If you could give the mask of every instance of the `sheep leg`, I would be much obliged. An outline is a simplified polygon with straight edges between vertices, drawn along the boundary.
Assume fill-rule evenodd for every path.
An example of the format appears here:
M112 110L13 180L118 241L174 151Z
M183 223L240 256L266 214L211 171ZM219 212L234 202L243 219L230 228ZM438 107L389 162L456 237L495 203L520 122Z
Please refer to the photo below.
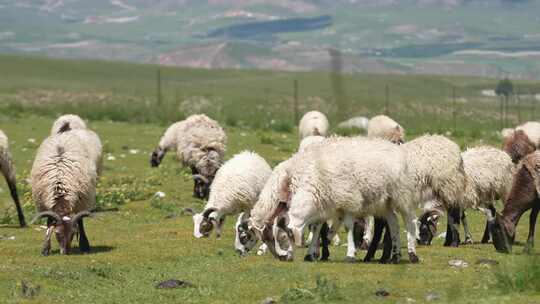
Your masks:
M524 253L530 254L532 251L533 246L534 248L534 241L535 227L538 214L540 210L540 207L536 206L532 208L530 215L529 228L529 232L526 245L525 245L524 249Z
M89 253L90 251L90 245L85 232L83 223L83 219L82 218L78 220L79 238L79 248L82 253Z
M447 232L446 239L444 246L457 247L459 246L460 240L458 227L459 227L461 215L460 207L452 207L448 209L448 228Z
M263 255L267 252L267 248L268 248L266 244L267 243L263 243L259 248L257 252L258 257L259 256Z
M311 242L309 246L307 255L304 257L304 261L311 262L316 261L317 259L318 244L320 233L322 227L322 223L317 223L312 230L313 234L313 237Z
M417 232L417 219L414 213L403 212L401 213L403 221L406 223L407 235L407 246L409 259L411 263L418 263L419 259L416 253L416 241L418 233Z
M381 258L381 263L384 261L388 261L390 258L391 253L392 249L392 241L390 231L387 223L385 223L385 233L383 239L383 252Z
M463 211L461 217L461 222L462 220L464 230L465 238L464 244L472 244L474 243L472 237L468 224L465 211Z
M477 208L481 211L485 213L487 218L484 233L482 238L481 243L484 244L488 243L490 239L490 234L489 223L490 219L494 218L496 214L496 212L495 208L493 204L489 204L487 208Z
M51 238L53 230L52 221L49 217L47 220L47 228L45 236L45 239L43 244L41 253L43 256L47 256L50 254L51 244Z
M362 243L360 247L361 250L365 250L368 248L370 243L373 238L374 219L373 216L368 216L366 217L365 218L365 225L363 239Z
M331 239L334 245L335 246L339 246L340 242L340 239L338 233L339 229L340 229L343 222L343 219L340 217L338 217L333 220L332 219L332 224L330 230L329 228L329 233L328 238Z
M15 204L19 222L21 228L22 227L26 227L26 224L23 211L21 207L17 192L16 184L13 180L8 182L8 188L9 186L11 196Z
M385 218L387 222L391 237L392 243L392 251L391 249L392 255L390 261L391 263L396 264L400 263L401 254L399 226L399 222L397 216L393 211L389 211L386 215Z
M352 216L350 215L346 215L344 220L344 224L347 230L347 254L345 260L346 262L355 263L356 261L355 254L356 256L356 251L354 237L354 220Z
M322 224L320 235L322 248L322 252L320 260L323 261L328 261L330 255L329 248L330 240L328 236L329 234L329 227L327 223L326 222Z
M385 224L384 219L380 218L381 217L376 217L374 220L374 229L373 233L372 240L369 246L366 254L364 258L364 262L369 262L373 259L378 248L378 246L381 240L383 230L385 226Z

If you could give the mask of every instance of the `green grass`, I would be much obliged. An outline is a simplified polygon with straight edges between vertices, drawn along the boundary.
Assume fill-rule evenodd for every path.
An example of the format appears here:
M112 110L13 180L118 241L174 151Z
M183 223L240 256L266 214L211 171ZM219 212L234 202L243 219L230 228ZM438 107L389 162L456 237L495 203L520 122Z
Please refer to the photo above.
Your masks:
M27 178L39 143L45 138L56 115L71 111L81 114L101 137L105 153L104 170L98 186L98 204L103 211L85 222L93 251L90 255L59 256L53 242L53 255L43 258L39 254L44 232L35 225L27 229L17 229L13 206L4 183L0 181L0 302L5 303L121 303L257 303L268 297L284 303L345 303L349 302L386 303L424 303L428 294L435 294L439 303L535 303L539 299L537 261L521 254L519 243L513 255L497 254L492 245L471 245L453 249L442 247L442 239L436 239L432 247L419 247L420 265L412 265L405 261L398 265L358 264L352 265L342 262L346 251L344 247L331 247L331 262L311 264L301 261L306 249L298 249L294 263L284 263L267 256L238 257L233 249L233 218L227 220L224 237L195 240L192 234L192 220L185 207L200 211L205 202L191 197L192 183L189 173L176 162L172 154L167 155L162 166L156 169L149 166L149 155L169 122L188 113L155 106L154 67L119 63L57 61L47 59L0 56L1 66L7 68L7 77L0 79L0 128L9 136L18 176L18 185L28 220L34 213ZM296 74L258 71L164 69L166 103L170 95L168 89L178 86L183 97L206 96L212 106L220 105L220 111L207 113L214 115L224 124L229 139L226 159L246 148L259 153L273 166L289 157L297 149L298 139L288 96L293 78L300 79L303 110L320 103L316 96L331 95L328 75L315 73ZM385 76L346 76L348 93L355 106L350 115L379 113L382 97L370 92L389 82L397 91L391 114L408 129L409 139L426 130L444 133L453 129L441 110L448 100L433 98L440 89L455 84L470 99L466 110L483 115L466 114L460 119L457 130L449 135L463 147L485 143L500 146L500 140L494 134L496 122L481 119L494 114L482 99L474 100L474 92L495 82L489 79ZM194 287L172 290L157 290L155 284L170 278L190 281ZM472 210L469 215L473 234L478 241L484 226L484 217ZM524 243L529 217L524 217L518 229L517 241ZM451 269L447 261L457 258L469 262L469 268ZM474 263L483 257L501 262L499 266L482 266ZM322 104L321 108L328 107L333 126L338 120L330 106ZM381 289L388 291L390 296L380 298L374 294ZM153 197L158 190L167 193L163 200ZM107 95L98 107L94 104L101 94ZM335 130L341 134L355 134L348 130Z
M498 269L522 271L530 263L526 255L516 254L511 256L496 253L492 245L473 245L452 249L442 247L442 240L437 239L433 247L420 247L418 251L422 261L419 265L410 265L405 261L398 265L358 264L352 265L341 262L345 255L345 247L332 247L331 262L313 264L302 262L305 249L298 249L296 261L289 263L280 262L268 256L239 258L233 250L233 218L227 220L224 238L195 240L192 235L192 217L181 212L185 208L202 209L204 202L191 197L191 181L189 176L169 154L159 169L150 168L147 157L163 130L162 125L92 121L89 125L99 133L106 147L106 154L114 156L116 160L105 160L105 167L98 190L104 208L117 207L118 212L100 212L86 224L93 252L89 255L58 256L56 249L50 257L40 257L39 252L44 232L36 230L37 226L26 229L15 228L15 217L6 225L0 226L0 236L14 236L15 240L0 239L0 295L5 303L82 302L107 303L129 302L196 303L256 303L267 297L286 303L342 302L389 303L405 303L409 298L423 303L430 292L438 295L439 302L532 303L539 297L535 289L524 288L518 293L500 284L521 284L535 286L529 279L500 279ZM11 118L1 115L0 126L10 137L28 218L34 212L24 181L28 174L37 145L47 134L52 119L38 116ZM227 158L244 149L254 150L262 155L273 165L286 158L298 144L296 134L270 131L254 132L239 128L227 127L229 142ZM160 290L153 288L158 282L172 278L193 282L195 287L173 290ZM473 234L479 240L485 219L477 213L470 212ZM13 214L12 203L2 183L0 195L0 209ZM447 261L456 258L463 259L471 265L464 269L451 269ZM474 264L480 257L498 260L502 266L485 267ZM524 242L527 221L525 218L518 229L518 240ZM385 298L379 298L374 293L383 288L391 294ZM160 201L152 196L157 191L165 191L166 197ZM260 141L262 135L273 140L270 145ZM130 154L130 149L139 149L138 154ZM23 294L23 281L29 286ZM32 137L37 143L27 142Z

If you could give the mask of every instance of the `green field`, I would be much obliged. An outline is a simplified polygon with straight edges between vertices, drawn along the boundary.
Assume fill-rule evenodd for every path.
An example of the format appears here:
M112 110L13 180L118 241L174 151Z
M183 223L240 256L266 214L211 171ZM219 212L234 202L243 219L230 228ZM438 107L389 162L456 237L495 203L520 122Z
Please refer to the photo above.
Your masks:
M11 147L18 173L18 183L28 219L34 212L26 180L38 145L47 135L55 116L67 112L80 113L100 136L104 144L105 166L98 188L98 205L102 211L86 221L87 231L93 251L90 255L59 256L53 241L53 254L47 258L39 255L44 232L36 225L26 229L17 228L12 204L4 183L0 182L0 301L4 303L156 303L258 303L269 296L283 303L424 303L427 296L436 297L435 303L537 303L540 298L538 249L531 257L520 253L527 233L528 216L524 217L518 229L518 244L511 255L497 254L491 244L466 245L456 249L444 248L439 238L432 247L418 247L421 264L411 265L405 259L400 265L344 264L345 247L332 247L331 261L326 263L306 263L301 260L306 249L299 249L293 263L280 262L269 256L239 258L233 250L233 219L229 217L223 239L193 239L191 215L181 213L184 208L202 209L204 202L191 197L192 183L189 175L169 154L158 169L149 168L149 156L168 122L188 114L179 112L178 105L192 96L206 96L213 107L220 104L220 111L207 112L221 121L229 136L227 159L239 151L250 149L264 156L273 167L297 150L298 140L292 121L291 98L292 79L300 79L302 112L316 104L306 98L313 95L331 101L332 91L327 74L295 74L259 71L218 71L175 69L162 69L163 84L162 106L156 106L155 67L103 62L74 62L3 56L0 61L5 77L0 79L0 128L10 137ZM410 133L409 139L425 131L452 131L452 138L464 147L484 143L499 146L501 141L492 133L498 129L497 107L478 95L478 91L493 85L494 80L466 78L407 77L371 75L345 77L346 90L350 100L350 115L372 115L381 111L384 97L374 93L388 82L393 89L392 116L397 118ZM447 94L440 98L437 92L454 85L459 88L460 96L470 99L465 108L479 116L467 116L464 111L454 132L451 118L442 119L448 112L437 112L451 104ZM158 290L154 286L161 281L171 278L190 281L195 287L171 290ZM469 211L473 235L478 242L483 231L484 219L478 212ZM461 270L449 267L448 260L463 258L470 266ZM476 265L479 258L499 261L499 266ZM23 292L23 283L40 289L35 296ZM332 123L338 122L338 111L328 102ZM165 191L166 197L160 200L152 197L156 191ZM380 289L386 289L390 295L382 298L374 294ZM534 89L534 83L519 84Z

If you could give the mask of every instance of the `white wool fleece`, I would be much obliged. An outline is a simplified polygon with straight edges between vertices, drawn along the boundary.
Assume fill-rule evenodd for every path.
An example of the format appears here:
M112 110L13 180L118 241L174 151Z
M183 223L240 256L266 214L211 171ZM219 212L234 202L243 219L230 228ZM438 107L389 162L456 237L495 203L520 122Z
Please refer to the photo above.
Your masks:
M327 117L323 113L316 111L311 111L304 114L299 123L299 136L301 140L309 136L314 136L312 135L321 136L326 136L329 128L329 123Z

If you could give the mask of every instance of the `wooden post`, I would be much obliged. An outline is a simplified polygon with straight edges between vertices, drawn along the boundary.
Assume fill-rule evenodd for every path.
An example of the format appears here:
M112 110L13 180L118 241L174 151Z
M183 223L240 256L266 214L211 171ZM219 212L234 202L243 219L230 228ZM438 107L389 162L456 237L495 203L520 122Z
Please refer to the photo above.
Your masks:
M535 111L536 105L536 98L530 91L529 94L531 96L532 104L532 108L530 120L533 121L536 119Z
M499 98L500 96L500 129L501 131L504 127L503 113L504 109L504 100L503 102L504 95L500 95Z
M295 78L293 82L294 92L294 121L293 125L297 125L299 122L299 95L298 80L296 79Z
M160 68L158 68L157 73L157 93L156 91L157 97L157 105L160 106L161 106L161 75Z
M452 105L453 109L452 111L453 125L453 129L455 133L457 126L456 117L457 119L456 101L456 89L454 85L452 88L452 96L453 100Z
M385 86L385 114L387 115L391 114L389 112L389 87L387 83Z

